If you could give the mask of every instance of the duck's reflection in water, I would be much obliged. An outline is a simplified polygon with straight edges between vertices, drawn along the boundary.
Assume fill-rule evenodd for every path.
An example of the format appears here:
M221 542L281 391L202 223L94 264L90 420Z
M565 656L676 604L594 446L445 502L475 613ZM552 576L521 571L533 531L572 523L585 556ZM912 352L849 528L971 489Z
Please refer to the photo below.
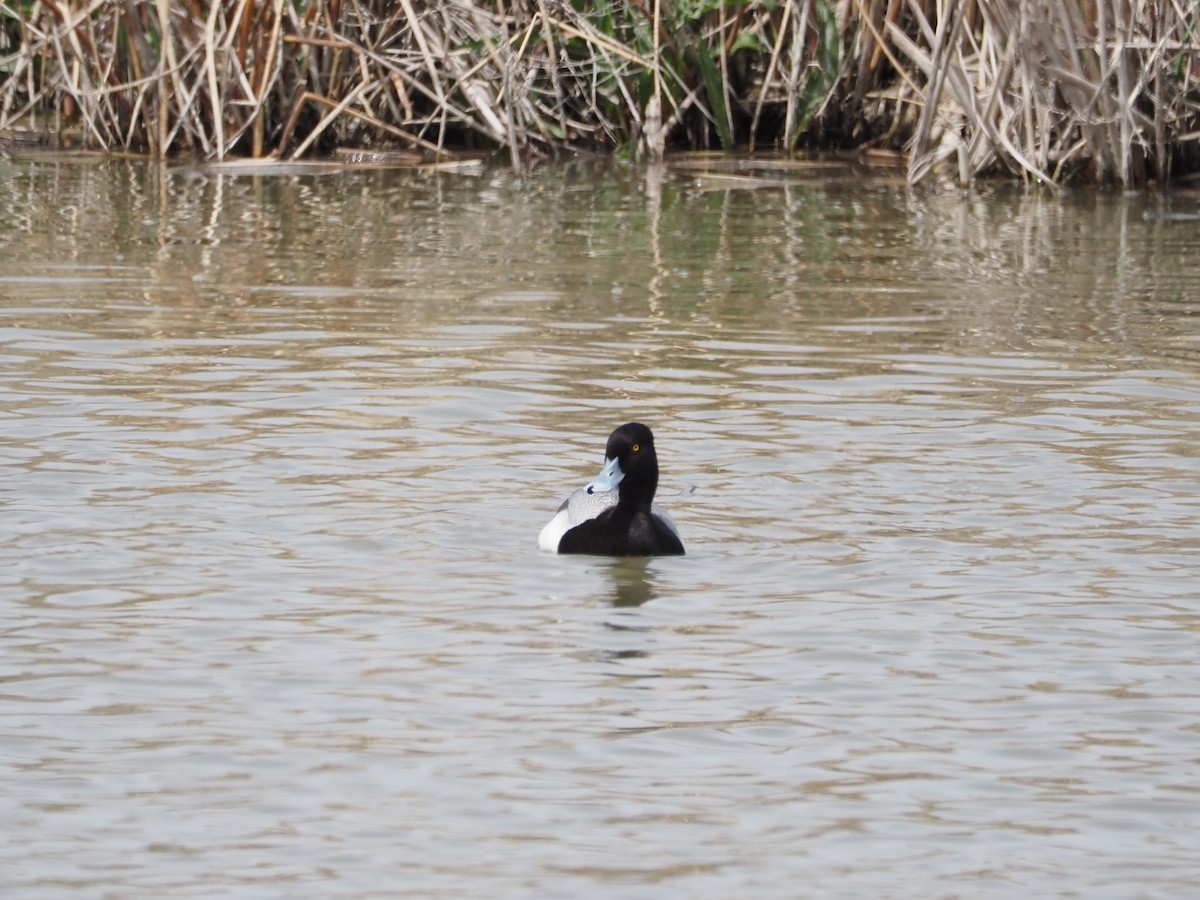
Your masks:
M612 560L608 573L611 580L611 592L610 601L613 607L639 607L656 597L655 585L656 581L653 571L649 567L650 557L619 557Z

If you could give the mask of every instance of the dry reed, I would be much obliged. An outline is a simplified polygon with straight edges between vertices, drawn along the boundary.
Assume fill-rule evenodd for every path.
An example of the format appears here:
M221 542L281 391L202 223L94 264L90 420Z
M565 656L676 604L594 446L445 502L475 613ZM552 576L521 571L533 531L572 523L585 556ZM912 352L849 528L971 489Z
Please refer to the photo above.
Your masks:
M1194 169L1200 159L1200 34L1200 6L1175 0L1092 0L1082 3L1047 0L978 0L932 4L906 0L907 19L918 27L914 33L889 19L882 39L891 43L898 69L908 62L921 77L920 116L910 144L910 180L921 181L942 160L954 157L961 181L1000 164L1038 182L1087 179L1141 185L1152 177L1166 183L1176 162ZM943 8L943 14L931 19L924 7Z
M514 166L564 150L611 150L656 157L673 148L775 149L887 146L906 152L912 182L949 167L960 181L1004 169L1036 182L1092 180L1136 185L1200 168L1200 12L1193 0L919 0L611 0L592 4L559 0L306 0L0 0L0 129L26 128L59 135L74 129L85 146L222 160L231 155L290 159L340 148L400 147L439 159L465 149L506 150Z

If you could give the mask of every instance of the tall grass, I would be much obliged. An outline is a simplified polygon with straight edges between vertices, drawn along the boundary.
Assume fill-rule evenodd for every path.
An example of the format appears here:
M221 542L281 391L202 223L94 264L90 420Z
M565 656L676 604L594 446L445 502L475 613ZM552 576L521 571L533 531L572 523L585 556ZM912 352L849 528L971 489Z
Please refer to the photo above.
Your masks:
M904 151L914 183L948 166L960 181L1001 169L1044 183L1086 179L1135 185L1200 168L1200 9L1194 0L606 0L589 3L554 0L118 0L0 0L0 129L19 127L60 135L72 129L88 147L223 159L232 154L294 158L342 147L402 147L435 157L466 148L506 150L516 166L565 150L612 151L653 158L679 147L793 151L803 148L886 146Z

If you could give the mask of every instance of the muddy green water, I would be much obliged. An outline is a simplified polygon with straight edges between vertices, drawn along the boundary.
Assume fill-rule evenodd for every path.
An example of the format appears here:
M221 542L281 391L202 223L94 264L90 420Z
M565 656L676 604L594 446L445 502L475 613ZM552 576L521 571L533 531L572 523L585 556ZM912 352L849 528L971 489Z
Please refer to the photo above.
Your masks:
M0 161L0 893L6 897L770 897L1192 896L1200 879L1200 232L1195 198L910 190L888 176L835 168L749 191L686 175L565 166L519 178L501 168L470 176L378 171L267 177L89 161ZM634 418L655 428L663 470L659 498L680 525L689 555L652 561L554 557L536 549L537 532L569 491L597 474L609 429Z

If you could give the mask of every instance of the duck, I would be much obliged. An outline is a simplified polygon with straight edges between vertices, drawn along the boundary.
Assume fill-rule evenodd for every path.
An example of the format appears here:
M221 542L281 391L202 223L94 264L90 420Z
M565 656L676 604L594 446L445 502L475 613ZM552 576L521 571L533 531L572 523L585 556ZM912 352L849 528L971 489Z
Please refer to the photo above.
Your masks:
M657 488L659 471L652 430L640 422L631 422L618 426L607 439L603 469L595 480L571 494L539 534L539 547L553 552L610 556L648 556L683 555L685 551L678 528L668 513L653 501Z

